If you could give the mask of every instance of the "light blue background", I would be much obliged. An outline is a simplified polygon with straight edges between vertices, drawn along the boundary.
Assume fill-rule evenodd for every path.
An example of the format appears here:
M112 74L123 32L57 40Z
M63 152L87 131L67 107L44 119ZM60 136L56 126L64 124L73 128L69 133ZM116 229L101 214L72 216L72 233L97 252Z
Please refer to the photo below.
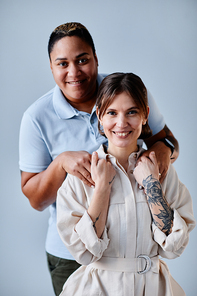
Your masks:
M20 191L20 175L18 167L18 139L20 122L23 113L30 104L53 87L54 83L48 62L47 49L47 44L50 33L56 26L69 21L77 21L83 23L88 28L94 39L99 61L99 73L109 73L117 71L131 71L139 75L152 93L170 128L178 139L180 144L180 155L175 164L180 179L188 188L193 198L195 217L197 213L196 185L197 181L196 167L197 127L196 121L197 103L197 0L141 0L137 1L127 0L116 1L108 0L77 0L73 1L49 0L45 1L1 0L0 5L0 105L0 140L1 158L0 167L1 171L0 180L1 195L0 218L1 227L0 234L0 295L5 296L46 296L53 296L53 292L46 264L44 246L48 220L48 210L37 212L31 208L27 199ZM188 296L196 296L197 286L196 272L197 266L197 256L196 252L197 236L196 229L191 233L189 245L181 257L167 263L173 276L182 286Z

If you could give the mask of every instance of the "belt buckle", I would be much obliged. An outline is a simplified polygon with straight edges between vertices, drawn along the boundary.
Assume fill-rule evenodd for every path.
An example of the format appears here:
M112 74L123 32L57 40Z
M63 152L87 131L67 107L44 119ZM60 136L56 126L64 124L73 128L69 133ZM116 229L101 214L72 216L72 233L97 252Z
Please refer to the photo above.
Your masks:
M140 255L136 258L141 258L145 259L146 262L145 269L141 271L136 272L139 274L143 274L147 272L151 269L151 258L150 260L149 256L145 255Z

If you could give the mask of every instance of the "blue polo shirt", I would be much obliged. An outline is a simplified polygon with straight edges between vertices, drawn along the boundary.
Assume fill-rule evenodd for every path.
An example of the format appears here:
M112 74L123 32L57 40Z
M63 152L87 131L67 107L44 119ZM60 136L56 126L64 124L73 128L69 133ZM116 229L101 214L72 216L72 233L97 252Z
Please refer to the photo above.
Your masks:
M34 173L38 173L46 169L53 160L60 154L65 151L75 151L84 150L90 153L98 149L100 145L107 142L105 137L101 136L98 130L98 122L94 106L91 114L85 112L79 111L71 106L66 100L58 86L53 89L36 101L27 109L23 116L20 129L19 150L19 166L21 171ZM67 250L60 238L56 226L56 202L49 207L50 213L49 223L46 244L46 251L51 254L58 257L68 259L74 259ZM154 135L164 127L165 123L163 117L159 111L150 93L148 91L148 99L150 108L149 123ZM98 75L97 80L99 86L104 76Z

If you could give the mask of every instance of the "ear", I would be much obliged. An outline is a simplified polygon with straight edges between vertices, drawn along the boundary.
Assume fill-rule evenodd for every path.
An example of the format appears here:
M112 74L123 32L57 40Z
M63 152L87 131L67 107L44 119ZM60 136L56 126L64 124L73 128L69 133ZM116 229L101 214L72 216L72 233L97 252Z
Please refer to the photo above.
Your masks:
M103 120L99 119L99 114L98 105L96 108L96 113L98 120L102 126L102 121Z
M149 114L150 110L149 106L147 106L147 114L148 112L147 119L148 119Z
M50 68L53 74L53 72L52 63L50 59Z
M98 61L98 57L97 59L96 51L94 55L95 59L95 60L97 64L97 66L99 66Z
M143 123L141 124L145 125L148 119L150 109L148 105L147 107L147 111L148 115L147 113L147 118L144 118Z

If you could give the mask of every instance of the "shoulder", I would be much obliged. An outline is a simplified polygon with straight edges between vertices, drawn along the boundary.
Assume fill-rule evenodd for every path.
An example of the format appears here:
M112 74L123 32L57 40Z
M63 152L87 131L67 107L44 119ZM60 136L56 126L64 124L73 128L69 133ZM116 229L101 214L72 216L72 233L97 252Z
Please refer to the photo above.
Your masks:
M63 183L62 184L61 188L65 188L63 189L69 188L66 186L73 187L75 183L76 185L77 183L77 187L78 185L79 187L82 182L80 179L75 176L72 175L68 173Z
M168 171L164 180L162 184L162 188L164 192L168 191L169 189L172 190L177 191L179 184L179 179L176 171L173 165L171 163L168 170Z
M185 185L180 181L177 173L173 165L171 164L168 170L166 177L163 182L162 184L162 188L167 200L172 205L175 201L177 204L178 200L179 200L180 203L182 198L190 197L190 195L189 191Z
M100 74L100 72L97 76L97 80L99 87L103 79L107 76L109 75L107 74Z
M42 96L38 99L31 105L29 107L24 113L24 115L28 115L32 117L34 117L40 114L41 116L41 113L43 117L43 111L48 109L52 108L53 100L53 98L54 88L48 92L44 95Z
M83 183L79 178L73 175L69 174L67 174L66 178L63 183L61 187L60 186L60 190L62 190L70 193L75 192L76 195L78 195L78 192L84 192L86 191L86 187L89 187Z
M77 177L70 174L67 174L67 176L62 185L59 189L58 192L58 196L63 196L65 200L66 199L68 200L67 196L68 198L69 196L69 200L71 200L81 204L81 205L85 205L87 206L90 202L92 198L94 190L94 188L92 188L86 185Z

